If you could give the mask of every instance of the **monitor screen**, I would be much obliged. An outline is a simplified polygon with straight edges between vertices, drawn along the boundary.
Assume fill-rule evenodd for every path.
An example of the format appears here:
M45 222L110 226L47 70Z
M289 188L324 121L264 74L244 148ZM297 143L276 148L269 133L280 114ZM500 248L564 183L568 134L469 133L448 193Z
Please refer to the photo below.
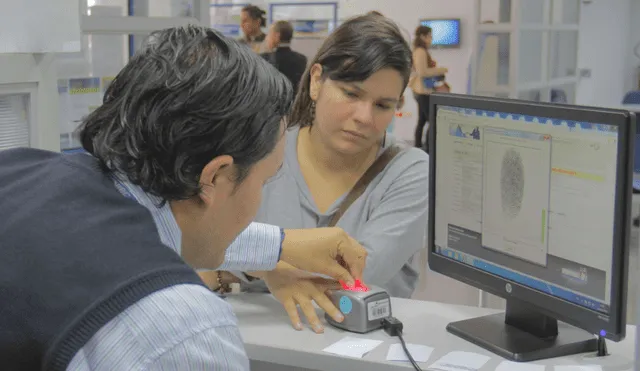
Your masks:
M436 168L435 253L546 294L605 315L610 313L614 223L618 146L618 126L492 111L439 106L436 113Z
M419 24L430 27L432 30L432 47L458 47L460 44L460 19L434 19L430 20L422 20Z

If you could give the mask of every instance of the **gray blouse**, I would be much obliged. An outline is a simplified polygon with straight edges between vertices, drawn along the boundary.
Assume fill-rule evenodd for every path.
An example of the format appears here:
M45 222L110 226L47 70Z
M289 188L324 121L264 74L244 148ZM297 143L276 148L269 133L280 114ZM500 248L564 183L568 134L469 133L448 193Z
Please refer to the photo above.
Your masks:
M407 298L413 293L418 279L419 267L414 266L414 256L424 247L427 225L429 156L421 149L408 148L401 151L369 185L363 195L354 202L340 219L337 225L362 244L369 251L364 276L364 282L385 288L391 296ZM255 221L279 226L288 229L326 227L346 195L341 196L324 214L318 211L300 168L297 156L297 140L299 128L292 128L287 132L285 157L282 168L264 187L262 204ZM384 147L380 151L396 142L388 133ZM415 263L419 261L416 256Z

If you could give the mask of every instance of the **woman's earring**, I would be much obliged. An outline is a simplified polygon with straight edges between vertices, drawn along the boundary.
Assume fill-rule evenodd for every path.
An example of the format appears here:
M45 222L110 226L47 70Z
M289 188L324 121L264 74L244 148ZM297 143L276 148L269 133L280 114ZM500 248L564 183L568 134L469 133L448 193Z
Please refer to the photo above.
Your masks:
M315 119L316 113L316 102L312 100L310 108L310 116L311 122L308 124L312 124Z

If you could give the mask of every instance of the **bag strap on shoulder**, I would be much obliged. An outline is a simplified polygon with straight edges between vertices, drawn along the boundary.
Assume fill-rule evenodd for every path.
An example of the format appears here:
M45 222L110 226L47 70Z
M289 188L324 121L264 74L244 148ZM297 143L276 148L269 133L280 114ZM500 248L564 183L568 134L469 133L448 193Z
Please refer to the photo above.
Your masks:
M392 145L385 150L366 171L356 183L347 195L340 205L338 209L329 222L328 227L334 227L342 216L351 205L356 200L363 194L367 187L376 176L381 173L396 155L401 152L401 148L396 145Z

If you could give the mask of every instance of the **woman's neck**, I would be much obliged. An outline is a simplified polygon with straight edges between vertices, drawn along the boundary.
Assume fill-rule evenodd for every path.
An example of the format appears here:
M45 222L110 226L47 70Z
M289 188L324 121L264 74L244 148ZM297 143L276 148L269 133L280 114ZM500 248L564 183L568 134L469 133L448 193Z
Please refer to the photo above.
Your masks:
M305 127L300 129L298 140L298 150L303 152L307 160L311 162L316 170L322 172L341 173L347 175L361 175L371 165L377 156L378 146L374 146L357 154L341 154L330 148L327 144L322 141L317 132L310 127Z

